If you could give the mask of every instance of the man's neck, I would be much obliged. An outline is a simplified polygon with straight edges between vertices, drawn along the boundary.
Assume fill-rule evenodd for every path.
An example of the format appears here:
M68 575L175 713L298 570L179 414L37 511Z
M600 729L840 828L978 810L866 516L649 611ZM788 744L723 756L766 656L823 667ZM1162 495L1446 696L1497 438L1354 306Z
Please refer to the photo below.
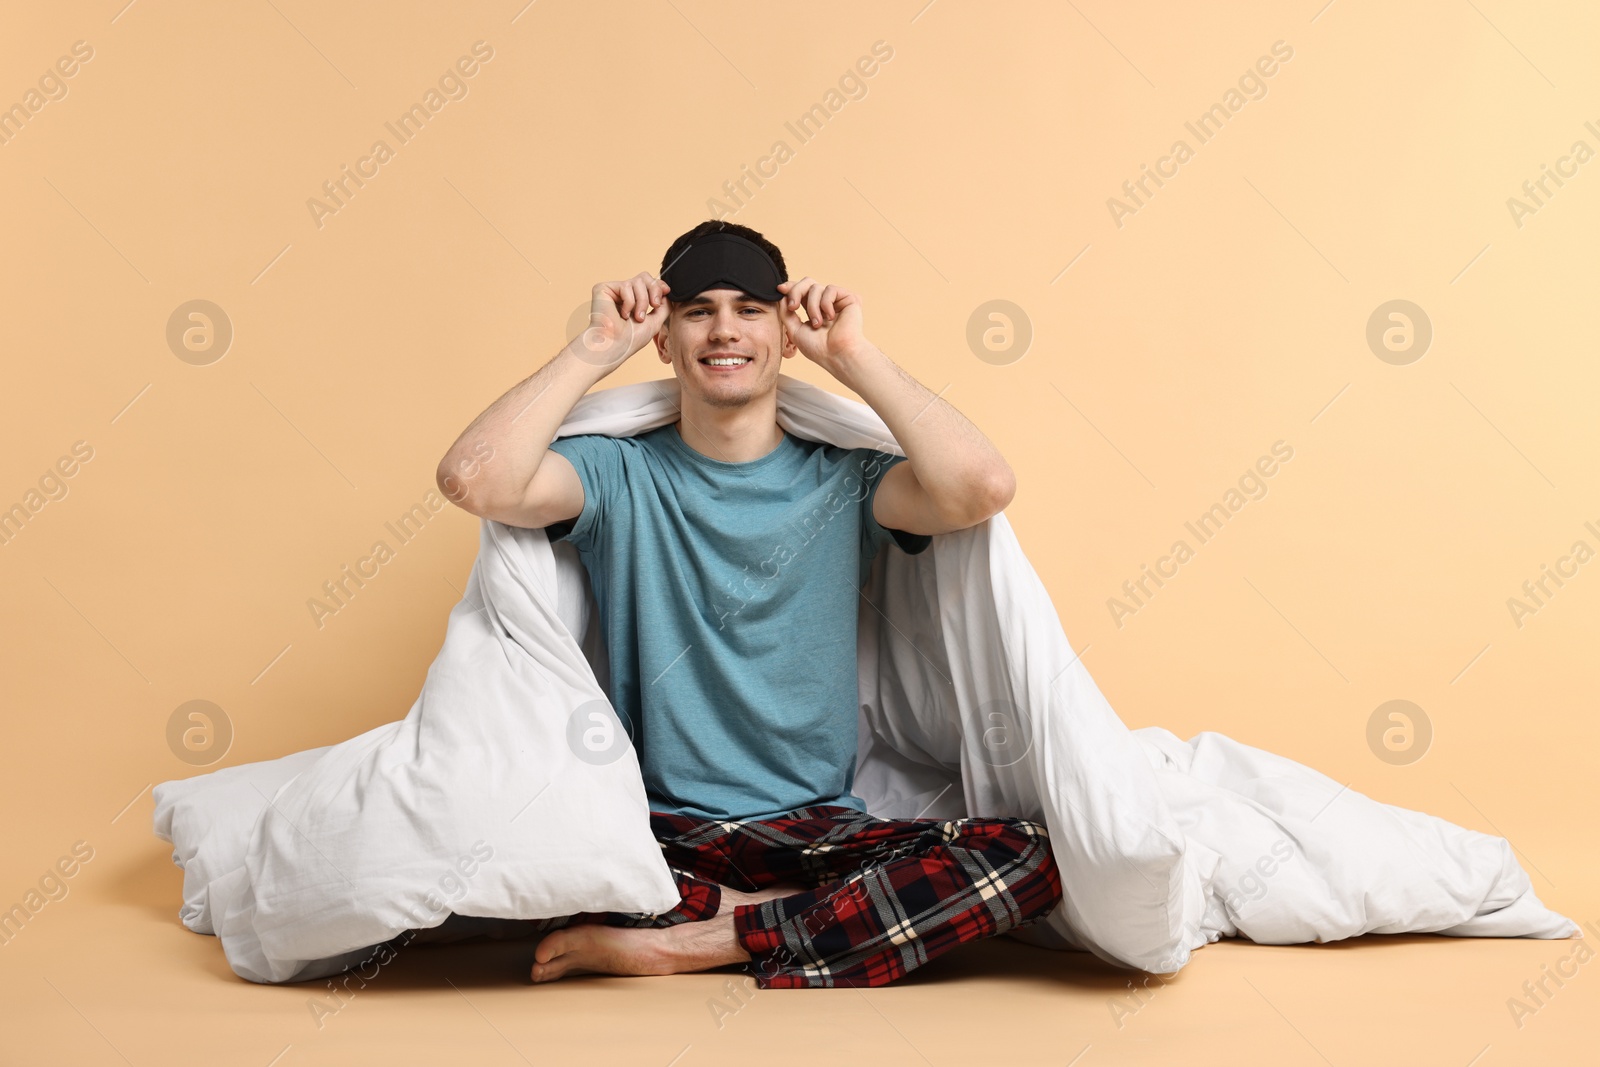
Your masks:
M783 442L784 432L776 420L776 394L735 408L720 408L689 402L683 403L675 428L690 448L710 458L729 463L750 462L768 455Z

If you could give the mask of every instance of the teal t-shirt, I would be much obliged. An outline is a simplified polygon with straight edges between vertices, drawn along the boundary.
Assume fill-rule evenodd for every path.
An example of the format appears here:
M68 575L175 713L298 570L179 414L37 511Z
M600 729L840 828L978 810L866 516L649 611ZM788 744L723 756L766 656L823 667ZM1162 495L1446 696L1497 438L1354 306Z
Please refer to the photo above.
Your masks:
M857 625L862 585L877 551L893 542L909 554L924 551L933 538L885 529L872 518L872 499L884 473L905 457L863 448L849 450L784 433L782 443L757 460L734 464L700 454L671 423L630 437L589 434L558 438L549 447L571 461L584 487L584 505L577 519L548 526L547 537L571 541L590 576L609 657L609 696L639 757L650 810L714 819L767 819L804 806L841 805L865 811L865 803L851 792L858 747Z

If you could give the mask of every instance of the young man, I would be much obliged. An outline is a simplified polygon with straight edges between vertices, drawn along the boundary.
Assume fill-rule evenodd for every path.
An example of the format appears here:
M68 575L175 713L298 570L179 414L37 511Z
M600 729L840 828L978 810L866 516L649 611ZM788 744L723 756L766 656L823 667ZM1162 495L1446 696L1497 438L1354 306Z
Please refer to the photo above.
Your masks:
M590 575L609 656L609 696L639 756L654 830L683 894L680 906L661 914L584 913L545 921L532 976L536 983L583 971L636 975L694 971L744 962L761 988L886 984L956 945L1041 919L1060 899L1061 885L1044 826L1018 819L875 819L851 790L857 753L859 592L877 550L922 552L936 535L977 525L1006 506L1015 491L1013 471L981 432L864 338L859 296L808 277L789 282L781 251L758 232L736 224L705 222L675 240L661 271L593 287L590 329L474 420L441 462L437 478L444 494L473 514L570 540ZM777 423L777 380L782 362L798 352L825 369L879 413L907 455L835 447L793 436ZM681 384L679 420L631 437L581 434L551 441L578 399L650 341Z

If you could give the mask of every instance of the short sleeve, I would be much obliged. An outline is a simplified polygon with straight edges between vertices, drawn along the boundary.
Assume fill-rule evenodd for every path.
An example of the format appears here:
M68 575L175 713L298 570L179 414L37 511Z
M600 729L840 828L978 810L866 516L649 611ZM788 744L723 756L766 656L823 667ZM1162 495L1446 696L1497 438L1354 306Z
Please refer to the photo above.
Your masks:
M601 434L583 434L559 438L550 443L549 450L560 454L572 464L583 487L584 500L581 512L575 519L552 524L546 528L550 541L565 539L587 551L596 541L598 533L604 528L608 509L626 498L621 444L614 437Z
M912 555L921 553L932 544L932 535L917 534L886 528L879 524L872 513L878 487L887 471L898 464L906 461L907 457L890 454L868 449L857 450L856 467L868 488L863 501L862 527L864 535L864 555L871 556L891 542L895 543L905 552Z

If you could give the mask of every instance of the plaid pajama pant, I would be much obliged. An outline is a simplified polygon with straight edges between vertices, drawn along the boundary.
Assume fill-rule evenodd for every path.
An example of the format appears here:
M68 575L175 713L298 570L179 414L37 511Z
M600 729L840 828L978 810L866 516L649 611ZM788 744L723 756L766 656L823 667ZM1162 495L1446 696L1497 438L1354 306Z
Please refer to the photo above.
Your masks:
M681 903L663 913L582 913L545 921L550 929L582 922L659 927L716 916L723 884L746 893L779 883L801 883L814 888L755 905L740 905L732 910L737 941L752 957L744 967L760 988L882 986L960 944L1000 934L1043 919L1062 898L1062 885L1043 824L1015 818L884 820L842 805L801 808L768 820L720 821L652 811L650 825L679 884Z

